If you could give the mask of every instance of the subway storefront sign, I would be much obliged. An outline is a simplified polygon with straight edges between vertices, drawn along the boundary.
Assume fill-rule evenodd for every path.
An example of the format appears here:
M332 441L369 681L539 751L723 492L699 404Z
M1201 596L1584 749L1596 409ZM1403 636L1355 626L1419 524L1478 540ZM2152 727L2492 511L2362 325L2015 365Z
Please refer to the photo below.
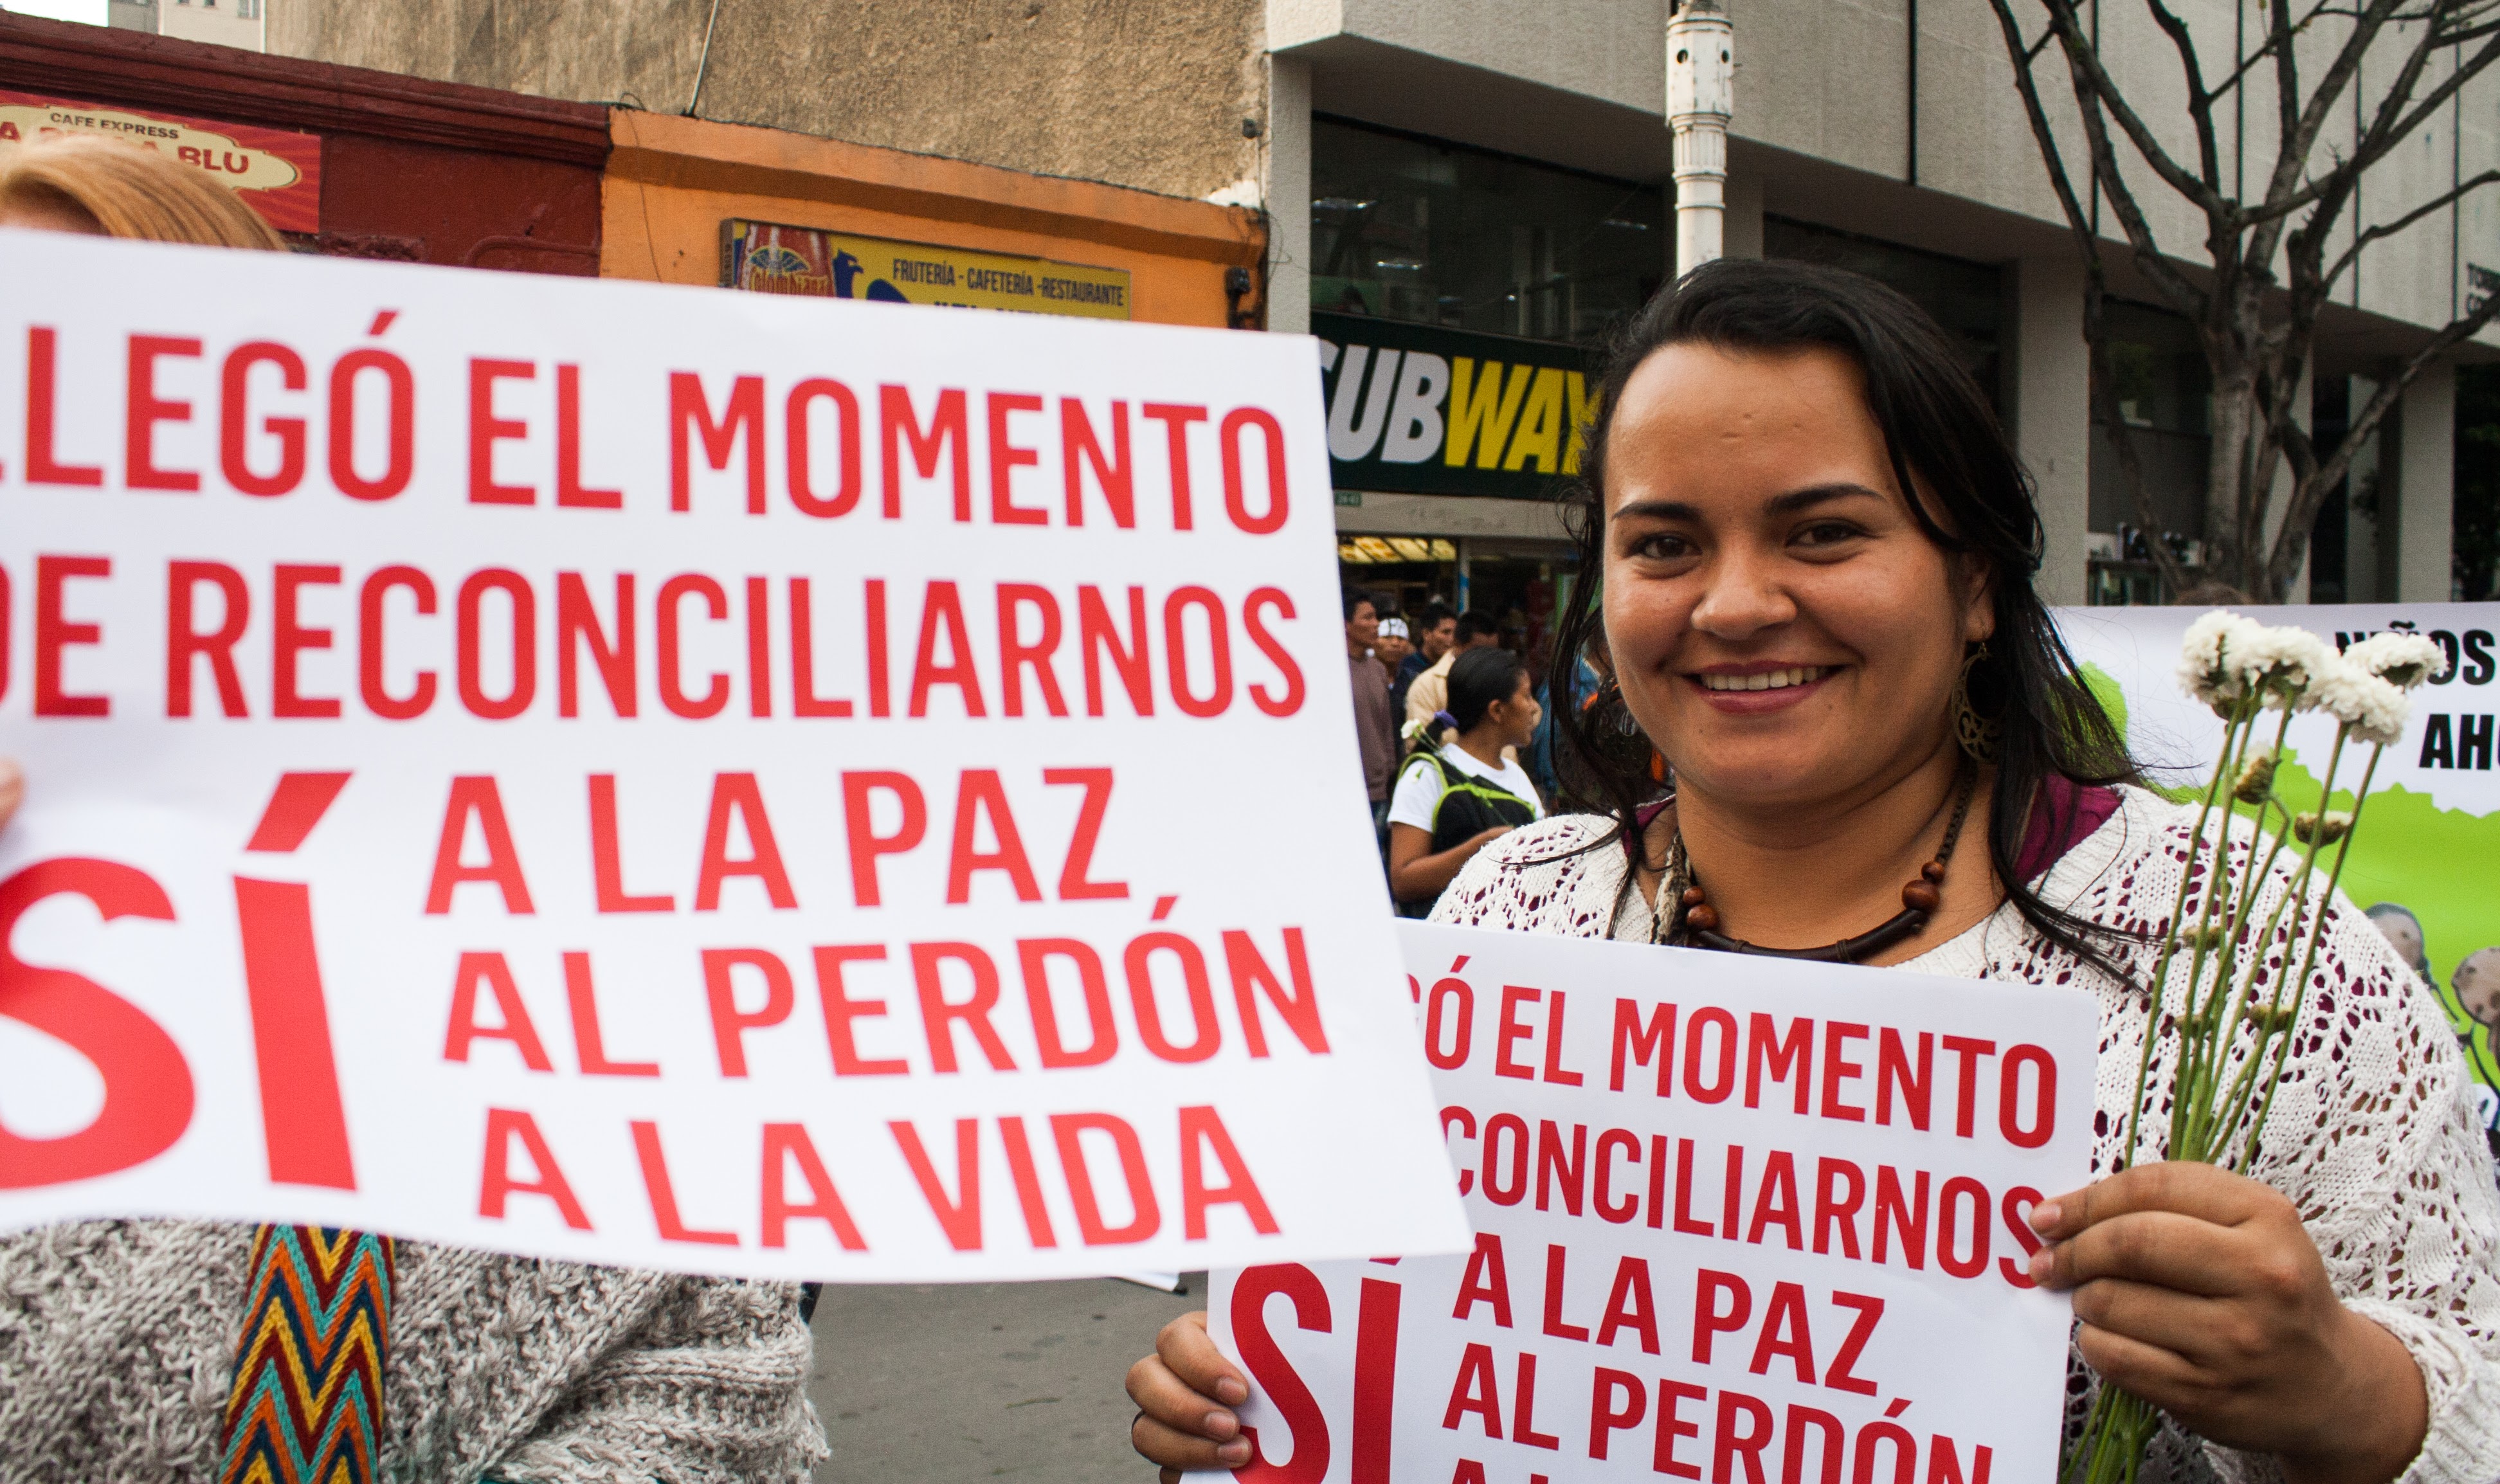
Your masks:
M1595 374L1594 355L1580 347L1350 314L1314 312L1312 332L1320 338L1333 482L1339 489L1532 498L1548 497L1558 477L1575 474Z

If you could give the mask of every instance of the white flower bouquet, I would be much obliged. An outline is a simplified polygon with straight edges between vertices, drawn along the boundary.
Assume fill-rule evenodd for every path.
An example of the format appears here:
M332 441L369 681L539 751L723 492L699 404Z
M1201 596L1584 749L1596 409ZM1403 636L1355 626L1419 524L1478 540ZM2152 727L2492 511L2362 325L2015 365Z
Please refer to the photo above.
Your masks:
M2421 636L2387 632L2353 644L2340 655L2305 629L2269 627L2217 610L2195 621L2186 636L2179 676L2182 686L2225 722L2215 773L2203 791L2190 853L2159 947L2136 1089L2118 1169L2135 1160L2147 1108L2170 1110L2159 1159L2209 1163L2244 1174L2251 1170L2308 994L2327 912L2382 752L2404 734L2409 691L2446 667L2442 650ZM2120 1388L2104 1385L2060 1473L2069 1484L2133 1484L2158 1424L2157 1409ZM2293 811L2276 793L2276 771L2291 717L2312 710L2331 715L2338 724L2315 811ZM2351 812L2328 810L2349 753L2361 762ZM2239 805L2249 808L2254 829L2235 853L2229 826ZM2282 862L2289 879L2269 903L2264 887Z

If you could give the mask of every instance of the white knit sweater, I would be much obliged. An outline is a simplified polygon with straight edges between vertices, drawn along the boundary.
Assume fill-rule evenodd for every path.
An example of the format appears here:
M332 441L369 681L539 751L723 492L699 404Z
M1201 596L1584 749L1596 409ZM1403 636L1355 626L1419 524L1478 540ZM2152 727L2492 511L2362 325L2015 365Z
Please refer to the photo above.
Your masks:
M2346 1303L2392 1332L2420 1365L2430 1403L2427 1440L2403 1484L2490 1484L2500 1477L2500 1198L2453 1034L2426 991L2363 915L2338 894L2312 985L2303 1033L2284 1075L2255 1174L2292 1200ZM1513 833L1478 854L1440 900L1434 921L1571 936L1653 940L1653 906L1624 887L1628 862L1605 818L1564 815ZM2118 955L2129 974L2116 978L2049 944L2009 907L1900 968L1955 976L2072 985L2096 997L2101 1026L2094 1174L2109 1171L2122 1138L2144 1034L2153 953L2149 944ZM2180 885L2194 813L2130 788L2117 812L2031 884L2043 899L2095 924L2157 934L2166 924ZM2228 1479L2275 1479L2273 1461L2210 1446L2179 1449L2165 1465L2174 1478L2214 1471ZM2144 1146L2157 1149L2167 1116L2148 1113ZM2261 902L2280 897L2282 871Z
M805 1392L811 1351L794 1285L702 1279L636 1270L585 1267L402 1241L390 1323L380 1472L395 1484L476 1484L483 1475L517 1484L802 1484L828 1450ZM251 1228L200 1222L83 1222L0 1237L0 1480L10 1484L206 1484L215 1478L219 1429L245 1307Z

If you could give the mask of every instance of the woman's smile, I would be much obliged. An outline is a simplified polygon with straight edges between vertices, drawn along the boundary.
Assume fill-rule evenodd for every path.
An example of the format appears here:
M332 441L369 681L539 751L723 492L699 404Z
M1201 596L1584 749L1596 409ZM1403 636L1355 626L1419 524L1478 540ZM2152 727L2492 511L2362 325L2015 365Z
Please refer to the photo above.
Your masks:
M1810 665L1777 661L1711 665L1690 673L1685 677L1703 691L1705 703L1720 712L1734 715L1760 714L1794 707L1818 692L1845 667L1837 665Z

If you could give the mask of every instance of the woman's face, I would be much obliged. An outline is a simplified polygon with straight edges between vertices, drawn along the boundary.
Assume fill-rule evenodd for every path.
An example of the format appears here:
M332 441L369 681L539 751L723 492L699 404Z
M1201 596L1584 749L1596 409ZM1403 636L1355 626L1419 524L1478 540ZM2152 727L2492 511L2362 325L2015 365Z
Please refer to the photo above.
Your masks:
M1949 742L1948 703L1968 643L1993 632L1984 588L1922 532L1892 474L1881 431L1864 406L1858 368L1835 350L1749 355L1687 343L1658 350L1628 380L1609 435L1602 604L1608 656L1632 714L1674 769L1681 788L1753 807L1803 804L1887 785Z
M1488 709L1488 718L1500 730L1500 741L1505 746L1524 747L1531 745L1542 717L1542 707L1535 698L1531 676L1523 670L1517 676L1513 692L1509 698Z

